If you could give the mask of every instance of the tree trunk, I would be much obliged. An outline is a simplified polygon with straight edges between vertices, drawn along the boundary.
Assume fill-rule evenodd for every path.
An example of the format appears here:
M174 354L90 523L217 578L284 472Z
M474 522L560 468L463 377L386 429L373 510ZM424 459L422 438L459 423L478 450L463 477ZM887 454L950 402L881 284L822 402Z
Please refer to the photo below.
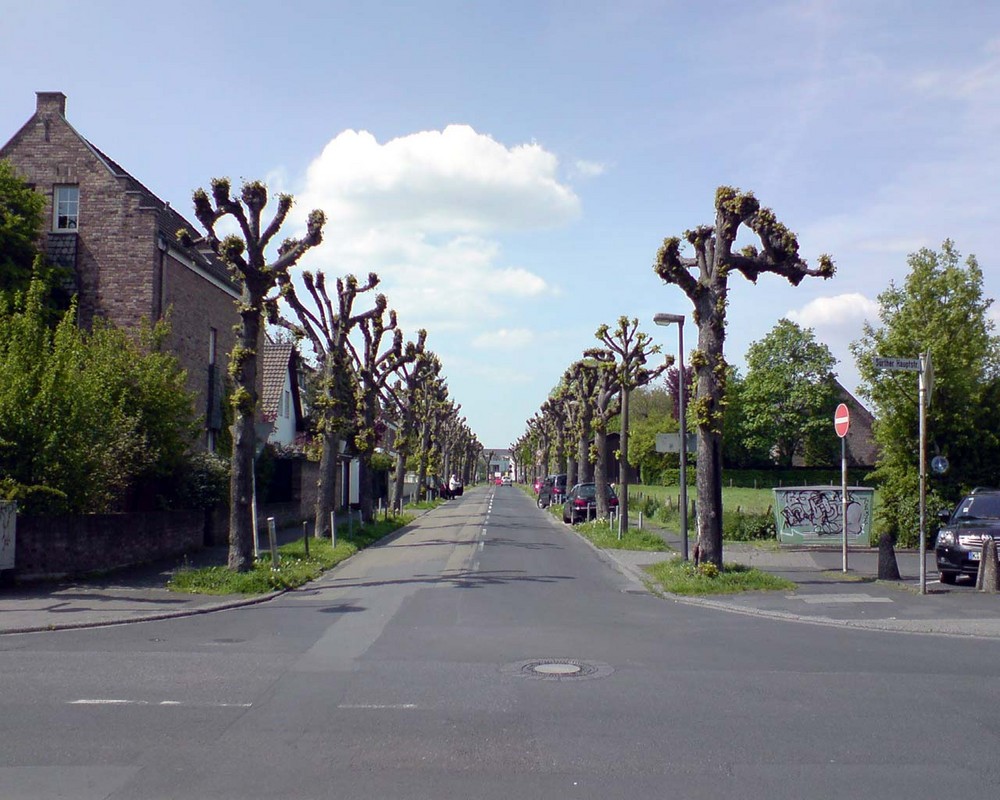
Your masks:
M594 467L594 479L596 494L597 518L605 519L610 516L607 486L607 433L602 423L599 429L594 431L596 455Z
M253 515L254 465L256 453L256 432L255 427L257 403L256 379L257 375L257 351L261 322L260 310L252 307L245 289L238 347L233 356L236 361L234 412L233 457L230 486L230 537L228 559L228 569L240 572L251 570L253 564Z
M391 506L394 511L401 511L402 505L403 489L403 485L405 477L405 453L401 450L397 452L394 475L393 492L391 502Z
M417 497L420 502L427 500L427 482L426 484L428 464L431 429L430 421L423 421L421 427L421 438L419 456Z
M621 408L620 412L621 420L619 458L619 510L621 530L627 533L629 516L628 497L629 480L628 475L628 444L629 422L629 392L623 388L621 395Z
M582 483L591 482L593 479L593 473L589 458L589 445L591 430L591 420L589 415L584 417L578 447L578 471L577 482Z
M697 461L697 529L701 560L714 563L721 571L723 564L722 489L722 433L725 362L723 355L725 335L725 316L714 312L717 307L725 307L727 288L723 285L714 287L700 296L696 305L702 323L698 328L698 351L693 361L697 378L696 404L698 429Z
M341 440L338 435L325 431L322 436L322 448L317 485L317 493L314 518L314 535L318 538L331 536L330 515L336 508L336 494L338 479L339 453Z

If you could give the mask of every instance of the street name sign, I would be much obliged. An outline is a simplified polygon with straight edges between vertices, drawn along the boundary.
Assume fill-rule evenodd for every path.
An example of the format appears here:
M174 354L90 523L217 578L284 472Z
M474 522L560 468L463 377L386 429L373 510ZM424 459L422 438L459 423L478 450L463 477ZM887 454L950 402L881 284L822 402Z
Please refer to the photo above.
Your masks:
M875 357L873 360L874 366L879 369L919 372L921 371L920 358L882 357Z

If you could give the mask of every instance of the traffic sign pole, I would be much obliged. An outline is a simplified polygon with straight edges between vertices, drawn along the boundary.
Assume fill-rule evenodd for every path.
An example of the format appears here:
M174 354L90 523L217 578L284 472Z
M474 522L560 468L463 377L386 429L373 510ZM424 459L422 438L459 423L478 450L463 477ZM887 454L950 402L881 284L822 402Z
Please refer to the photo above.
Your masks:
M846 438L850 425L850 413L847 404L840 403L834 413L835 432L841 438L842 450L841 464L842 480L842 569L844 573L848 573L848 526L847 522L848 510L847 480L848 474L846 452Z

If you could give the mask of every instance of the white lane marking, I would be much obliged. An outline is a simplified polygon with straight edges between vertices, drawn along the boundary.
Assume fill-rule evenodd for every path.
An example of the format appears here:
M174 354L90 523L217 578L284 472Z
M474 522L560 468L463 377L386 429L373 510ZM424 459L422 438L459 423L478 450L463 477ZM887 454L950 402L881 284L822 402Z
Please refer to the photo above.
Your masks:
M407 703L401 704L344 704L338 705L338 709L349 710L410 710L418 708L417 704Z
M478 548L481 553L483 551L485 542L481 540L478 545Z
M164 706L212 708L251 708L253 703L236 703L214 702L203 703L175 701L171 700L157 701L138 700L107 698L94 698L92 699L79 699L67 703L73 705L98 705L121 706Z
M890 603L894 602L891 598L879 596L873 596L863 593L856 594L822 594L803 596L797 598L808 604L825 604L830 603L845 604L868 603Z

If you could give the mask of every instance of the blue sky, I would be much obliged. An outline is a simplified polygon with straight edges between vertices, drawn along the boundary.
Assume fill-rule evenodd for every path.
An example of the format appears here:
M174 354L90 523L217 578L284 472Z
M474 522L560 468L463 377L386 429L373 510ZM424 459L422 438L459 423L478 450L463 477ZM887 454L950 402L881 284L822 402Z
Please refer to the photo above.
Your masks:
M592 344L599 324L636 316L667 352L676 353L676 331L652 326L654 312L691 313L682 292L662 284L650 268L662 239L712 220L714 189L722 183L750 190L799 236L802 255L812 263L825 251L834 257L838 274L831 280L808 279L795 289L772 275L754 285L733 277L726 356L741 367L748 344L765 336L782 316L812 329L840 361L837 372L851 389L858 378L847 346L876 313L875 296L906 273L906 254L949 238L981 261L990 298L1000 290L995 238L1000 221L1000 4L959 0L767 2L378 2L174 2L169 7L103 0L84 3L2 0L0 38L0 140L6 141L33 113L35 90L66 93L68 119L80 132L189 218L191 191L216 177L259 178L296 196L299 219L313 206L327 211L326 241L304 263L331 276L376 272L407 336L426 326L429 347L441 356L453 395L484 445L503 448L516 438L570 363ZM689 322L684 343L693 345L696 330Z

